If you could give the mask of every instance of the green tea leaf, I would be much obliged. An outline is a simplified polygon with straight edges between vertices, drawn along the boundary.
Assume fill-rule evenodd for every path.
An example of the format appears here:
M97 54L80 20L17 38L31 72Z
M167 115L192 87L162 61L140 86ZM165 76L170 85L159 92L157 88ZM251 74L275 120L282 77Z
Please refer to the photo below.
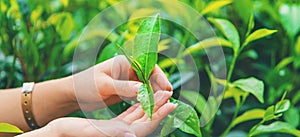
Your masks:
M170 39L165 39L160 41L158 45L158 53L166 50L170 48L168 45L171 43L172 39L168 38Z
M230 87L225 91L224 95L224 99L231 98L233 98L236 104L239 105L240 105L241 100L241 96L242 96L247 93L242 90L238 88Z
M295 68L299 68L300 66L300 37L299 35L294 46L294 53L295 51L294 58L294 64Z
M275 105L275 112L274 110L275 114L276 114L284 112L288 110L290 106L290 101L285 99L286 100L283 100L279 102Z
M175 65L179 65L184 63L184 60L183 59L171 58L167 58L163 60L158 63L159 67L162 69L164 69Z
M130 53L133 55L128 55L126 51L127 50L128 52L128 49L124 49L119 45L117 44L118 46L125 55L131 64L132 67L135 71L138 77L144 84L139 88L138 93L138 97L137 97L141 104L144 112L152 119L152 114L154 107L154 97L152 89L151 84L149 81L149 78L154 68L156 63L157 63L158 45L160 38L160 23L159 16L158 14L154 17L150 17L144 20L139 27L134 40L134 46L130 48L132 49Z
M0 123L0 133L22 133L24 132L17 127L13 125L6 123Z
M285 67L289 64L293 62L294 58L292 57L287 57L283 59L282 59L276 66L274 70L279 71Z
M167 119L163 126L161 131L160 134L161 137L165 137L169 134L171 133L174 128L173 125L175 117L175 115L171 116L171 117Z
M274 122L268 125L262 125L258 126L256 130L255 130L249 135L252 136L264 134L271 133L284 133L293 135L298 136L300 136L300 131L296 129L291 125L288 123L279 121L275 121L277 122Z
M300 115L298 109L294 107L291 107L289 110L284 113L284 117L285 121L292 125L292 126L296 128L297 127L299 126Z
M144 77L144 80L148 80L153 69L154 69L156 62L157 64L157 59L158 45L160 37L160 24L159 17L157 14L155 17L151 17L144 20L141 24L137 32L136 36L134 40L134 46L132 51L133 60L137 62L139 64Z
M190 54L192 54L199 51L203 50L203 49L212 47L217 46L231 47L232 49L232 43L222 38L214 37L212 38L208 38L193 45L189 47L185 50L183 54L184 56Z
M211 2L207 5L205 7L201 12L202 15L204 15L210 12L214 11L223 7L227 5L232 3L232 0L224 0L220 1L213 1Z
M152 114L154 106L154 97L152 89L149 85L145 84L143 84L138 90L138 94L137 99L141 104L142 107L145 113L148 115L151 120L152 118Z
M190 102L191 102L194 107L195 105L196 110L201 113L203 112L206 102L205 98L199 93L198 92L190 91L181 91L181 95Z
M254 27L255 26L254 17L253 13L251 14L250 15L248 22L248 26L246 34L246 36L248 36Z
M178 100L174 100L174 99L170 101L177 104L177 105L176 109L173 112L175 116L174 120L173 125L174 128L178 128L184 132L196 135L196 136L201 137L202 135L200 129L200 124L199 119L195 110L190 106L186 104L185 103Z
M48 19L48 21L49 23L54 25L56 29L56 30L59 34L60 35L62 40L65 41L69 40L71 34L75 26L75 22L74 21L71 13L67 12L61 12L63 13L58 13L51 15Z
M252 94L262 103L264 103L264 97L263 99L264 89L264 83L261 81L255 78L251 77L252 78L242 79L238 80L233 83L233 86L237 87L243 90Z
M243 46L247 46L249 43L262 38L270 35L277 32L277 30L262 29L258 29L260 30L257 30L249 35L246 39L243 45Z
M292 104L295 104L299 102L300 100L300 90L298 90L295 94L292 99Z
M237 15L240 17L235 17L240 19L245 23L247 23L249 18L253 12L254 10L254 4L253 0L242 0L244 1L238 0L233 0L233 7L234 7L233 9L236 14ZM241 25L243 24L239 24ZM243 26L239 26L241 27Z
M235 52L238 51L238 50L240 46L240 37L236 28L230 21L223 19L212 18L208 18L208 20L216 26L231 43L232 41L232 45Z
M265 112L263 119L264 122L272 120L278 118L282 116L282 113L280 113L276 115L275 114L275 106L273 105L269 107L268 107Z
M300 23L300 17L299 19L298 15L300 12L300 4L299 4L284 3L280 5L279 10L279 14L281 23L283 26L285 30L286 30L290 37L291 38L295 37L295 36L300 30L300 26L299 21Z
M260 109L253 109L248 111L247 111L241 115L239 116L235 119L234 118L233 124L233 128L236 125L241 123L244 122L257 119L262 119L264 117L265 111L266 110Z

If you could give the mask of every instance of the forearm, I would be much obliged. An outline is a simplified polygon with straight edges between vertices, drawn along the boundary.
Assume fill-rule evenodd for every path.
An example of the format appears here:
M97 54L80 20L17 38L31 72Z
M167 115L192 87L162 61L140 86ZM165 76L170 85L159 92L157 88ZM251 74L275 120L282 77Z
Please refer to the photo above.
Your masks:
M72 97L71 98L73 87L72 85L73 81L68 77L66 78L48 81L36 84L33 90L32 95L32 104L33 114L39 126L43 126L53 119L64 116L68 114L77 110L78 106ZM17 88L13 89L4 90L0 91L0 121L8 123L15 125L25 131L30 130L25 121L22 110L21 103L21 88Z

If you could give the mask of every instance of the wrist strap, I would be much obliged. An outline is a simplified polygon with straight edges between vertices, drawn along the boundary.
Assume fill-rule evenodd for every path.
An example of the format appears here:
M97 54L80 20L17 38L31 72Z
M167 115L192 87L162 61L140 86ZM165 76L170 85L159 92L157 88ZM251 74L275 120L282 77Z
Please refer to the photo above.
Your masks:
M32 130L39 128L40 128L37 123L33 115L32 106L32 93L34 86L34 82L29 82L31 83L24 83L23 85L21 97L21 104L23 112L24 117L27 124Z

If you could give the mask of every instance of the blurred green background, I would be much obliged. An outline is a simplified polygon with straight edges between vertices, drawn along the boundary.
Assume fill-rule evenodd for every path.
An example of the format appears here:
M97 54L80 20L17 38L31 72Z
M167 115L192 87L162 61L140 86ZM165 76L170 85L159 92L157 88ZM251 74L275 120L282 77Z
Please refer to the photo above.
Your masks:
M179 0L189 5L206 18L214 18L223 19L232 23L236 28L239 34L239 41L244 42L251 32L263 28L270 30L277 30L277 32L262 39L252 42L239 53L231 78L227 82L253 77L263 81L263 103L259 101L253 96L238 92L228 92L236 95L226 95L212 122L201 129L203 136L246 136L249 132L253 133L257 130L259 136L300 136L299 126L300 118L299 114L300 88L300 4L300 0L225 0L221 1L205 0ZM90 20L100 12L109 7L119 2L119 0L51 0L47 1L33 0L0 0L0 89L18 87L25 81L43 81L63 77L72 74L72 57L81 33ZM207 68L209 64L202 49L198 48L191 53L196 60L198 72L201 79L201 84L199 97L207 98L210 90L210 86L215 82ZM167 34L174 37L187 48L198 43L191 35L186 36L188 32L172 22L164 22L162 28ZM124 36L126 40L134 35L137 28L131 21L114 30L102 45L108 45ZM174 62L180 65L186 65L177 58L171 60L160 57L159 64L163 69L175 88L179 92L175 78L178 71L174 66ZM235 57L231 48L224 46L223 49L225 53L228 68ZM227 42L231 42L216 24L209 20L218 36ZM120 103L110 108L118 114L129 105L125 103ZM161 50L166 50L172 44L166 39L161 41L160 46ZM235 125L232 121L246 112L256 109L260 109L240 118L240 122ZM176 129L170 136L193 136ZM203 103L194 101L195 107L200 117ZM90 114L97 118L107 118L100 110ZM110 55L100 55L98 63L114 55ZM253 29L249 29L249 24L253 16ZM194 96L196 92L190 93L186 92L186 96ZM75 112L72 116L84 116ZM192 98L185 98L193 104ZM266 118L270 111L271 119ZM269 107L275 105L274 109ZM101 33L96 36L101 37ZM113 16L109 19L114 20ZM242 99L244 94L246 98Z

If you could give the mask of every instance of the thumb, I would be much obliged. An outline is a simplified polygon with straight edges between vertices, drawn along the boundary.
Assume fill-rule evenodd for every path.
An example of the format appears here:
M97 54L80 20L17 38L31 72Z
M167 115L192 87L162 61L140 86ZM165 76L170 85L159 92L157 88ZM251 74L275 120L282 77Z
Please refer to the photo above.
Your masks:
M111 89L112 93L112 94L126 97L135 97L137 94L138 90L143 83L137 81L133 81L117 80L112 80L112 84L109 85L113 86Z

